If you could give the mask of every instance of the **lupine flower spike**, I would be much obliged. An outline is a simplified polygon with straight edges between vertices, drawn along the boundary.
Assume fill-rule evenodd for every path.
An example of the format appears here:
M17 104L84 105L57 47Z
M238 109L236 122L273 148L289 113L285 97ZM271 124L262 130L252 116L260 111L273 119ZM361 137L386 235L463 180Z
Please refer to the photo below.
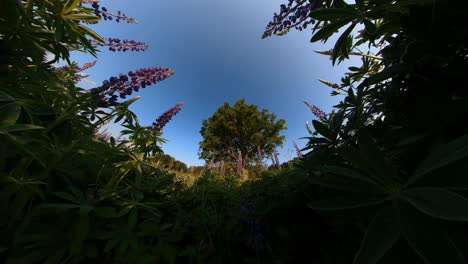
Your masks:
M120 11L116 13L109 12L106 7L102 7L100 8L98 1L84 1L82 0L82 2L89 3L93 2L92 3L92 8L94 8L94 12L96 16L101 17L105 20L111 20L115 19L116 22L125 21L128 23L137 23L139 22L132 18L127 16Z
M328 50L319 50L313 51L319 54L324 55L332 56L334 51L335 50L332 49Z
M330 87L335 89L339 89L340 87L341 86L335 83L333 83L329 81L321 79L319 79L320 82Z
M79 66L75 72L81 72L90 68L94 66L97 62L97 60L95 60L91 62L88 62L84 64L80 67Z
M270 36L273 34L278 35L282 35L288 32L290 28L295 28L301 31L304 29L306 29L309 24L313 24L316 22L309 17L310 12L314 10L317 6L321 0L315 0L311 2L308 0L288 0L289 3L286 5L284 4L280 5L280 14L274 13L273 20L269 22L264 33L263 34L262 39Z
M103 44L103 42L99 42L95 40L88 40L93 44L99 46L108 46L110 51L124 51L122 52L129 51L143 51L145 50L149 47L146 43L133 40L131 40L125 39L121 40L117 38L107 38Z
M152 125L151 130L154 130L161 131L164 127L172 118L174 116L181 110L183 106L183 102L179 102L174 106L169 109L159 116L156 120Z
M115 105L118 97L125 99L127 95L131 95L133 91L138 92L140 88L144 88L150 85L161 81L174 74L174 70L164 67L151 67L139 69L135 72L131 71L126 74L121 74L117 77L112 77L104 81L101 87L91 89L91 93L96 97L99 107L106 107L111 105Z
M309 124L307 120L306 123L306 128L310 135L314 135L314 133Z
M298 158L302 157L302 153L295 141L293 139L293 144L297 154L297 157L300 157Z
M322 120L324 119L326 115L324 111L323 111L319 108L314 105L313 105L306 101L303 102L311 109L311 110L313 114L317 117Z

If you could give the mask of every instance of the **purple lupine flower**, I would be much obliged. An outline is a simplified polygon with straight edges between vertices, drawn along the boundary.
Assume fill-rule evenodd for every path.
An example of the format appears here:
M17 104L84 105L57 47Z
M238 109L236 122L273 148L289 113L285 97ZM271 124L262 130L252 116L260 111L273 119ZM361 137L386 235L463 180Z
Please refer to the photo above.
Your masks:
M309 17L310 12L315 9L318 4L320 0L316 0L311 3L309 0L289 0L287 5L284 4L280 5L280 13L274 13L273 20L269 22L264 33L263 34L262 39L271 36L272 34L281 35L288 33L289 29L294 28L301 31L301 30L306 29L309 24L313 24L316 22Z
M88 62L77 68L78 69L74 72L81 72L94 66L97 62L97 60L95 60L91 62Z
M242 153L239 149L237 160L237 172L238 174L242 174L243 168L243 164Z
M116 13L109 12L106 7L102 7L100 8L98 1L87 0L83 1L81 2L87 3L91 3L91 5L94 10L95 15L99 17L101 17L105 20L111 20L115 19L116 22L125 21L127 21L127 23L137 23L139 22L132 18L127 16L120 11Z
M152 127L149 129L159 131L163 129L163 128L172 118L174 116L180 111L183 106L183 102L180 102L166 111L157 118L155 122L153 122Z
M102 86L90 90L91 92L96 98L100 107L105 107L116 104L118 97L125 99L127 95L131 95L133 91L138 92L140 88L144 88L150 85L161 81L174 74L174 70L164 67L150 67L148 68L142 68L135 71L136 72L131 71L126 74L121 74L117 77L112 77L107 80L103 81Z
M118 38L107 38L104 43L102 42L97 41L93 39L89 40L92 44L100 46L108 46L110 51L124 51L122 52L129 51L143 51L145 50L149 47L146 43L133 40L124 39L122 40Z
M314 105L313 105L306 101L303 102L311 109L311 110L313 114L317 117L322 120L324 119L326 115L324 111L323 111L319 108Z
M302 153L295 141L293 139L293 144L296 151L297 155L299 158L302 157Z

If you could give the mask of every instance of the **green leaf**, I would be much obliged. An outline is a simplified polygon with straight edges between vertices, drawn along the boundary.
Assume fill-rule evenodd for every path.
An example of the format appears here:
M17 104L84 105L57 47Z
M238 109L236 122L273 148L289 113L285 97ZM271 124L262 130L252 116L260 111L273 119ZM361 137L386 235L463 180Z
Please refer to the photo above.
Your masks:
M21 106L15 102L11 102L0 106L0 127L11 126L15 124L20 115L21 111Z
M385 69L377 73L372 75L365 80L358 86L358 90L368 86L382 82L388 79L401 72L405 71L407 67L401 64L397 64L385 68Z
M332 141L333 141L337 138L336 137L332 131L324 124L316 120L312 120L313 125L316 131L323 136L328 139Z
M379 204L384 202L386 198L380 198L369 196L360 196L349 195L345 196L324 200L315 201L308 204L308 207L318 210L338 210L353 209L362 207L366 207Z
M80 0L69 0L64 6L64 8L62 12L62 16L63 15L70 13L73 9L77 7L80 2Z
M373 169L373 165L370 160L366 156L362 154L362 152L352 147L344 146L339 149L338 153L346 160L350 162L355 168L360 170L366 173L368 177L382 186L386 185L386 180L376 174L375 170Z
M333 51L332 60L333 65L335 64L336 60L339 56L340 54L347 58L348 56L348 52L349 36L355 26L354 22L347 28L339 38L335 44Z
M97 22L101 19L100 18L96 16L91 14L81 13L71 13L73 14L68 14L63 16L64 19L76 20L83 21L91 23ZM82 30L83 30L83 28L79 28ZM88 30L85 31L88 32ZM90 35L89 33L88 35Z
M37 125L23 124L18 124L14 125L6 127L0 127L0 133L5 132L13 132L29 130L38 129L44 129L44 127L36 126Z
M463 255L443 229L442 225L434 219L426 216L405 203L400 203L401 213L401 219L402 233L410 246L426 264L466 264L466 261Z
M310 41L315 42L323 39L324 40L328 39L331 36L342 27L352 21L352 19L342 19L328 24L321 28L318 32L314 34Z
M386 207L377 214L368 227L360 248L354 259L353 264L375 264L388 252L397 241L400 236L400 222L398 209L391 207Z
M366 175L350 168L343 167L341 166L336 166L326 165L321 169L325 172L330 173L337 175L342 177L341 178L348 180L356 184L359 184L365 186L369 189L381 190L382 191L384 190L382 186ZM324 177L331 177L328 175Z
M98 41L104 43L105 41L101 36L94 31L80 24L78 24L77 27L86 34Z
M458 194L448 190L440 188L426 187L419 188L412 188L401 193L401 198L406 201L425 214L441 219L459 221L468 221L468 199Z
M396 177L396 173L394 169L390 166L389 166L385 160L384 154L380 151L377 145L373 140L371 134L365 129L360 129L357 136L360 150L364 157L369 161L369 165L371 165L377 175L381 177L382 182L390 183L393 177Z
M436 187L448 189L453 190L468 190L468 179L467 175L468 167L468 163L462 162L464 161L460 161L455 163L437 170L428 173L424 175L424 177L418 179L416 183L412 186Z
M353 8L329 8L325 9L320 9L313 11L310 13L310 17L316 20L322 21L326 21L340 19L355 19L360 17L361 13L357 10Z
M409 180L407 184L408 185L415 183L420 178L428 173L468 157L468 134L455 140L443 145L437 147L432 150L427 158L419 165L414 174Z

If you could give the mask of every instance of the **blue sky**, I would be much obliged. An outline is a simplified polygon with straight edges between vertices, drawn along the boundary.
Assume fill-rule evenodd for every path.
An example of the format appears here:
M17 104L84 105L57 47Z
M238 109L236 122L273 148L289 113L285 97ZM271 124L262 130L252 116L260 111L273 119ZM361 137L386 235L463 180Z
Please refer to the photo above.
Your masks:
M298 138L306 136L305 122L314 119L312 112L301 102L305 99L329 113L339 98L330 96L330 88L320 83L318 78L338 82L349 63L333 67L327 56L315 54L314 50L331 48L333 43L310 43L311 31L293 31L282 37L275 36L262 40L261 36L273 13L278 12L281 1L271 0L189 0L167 1L133 0L100 0L101 6L105 6L111 11L120 11L138 20L140 24L117 23L113 21L103 21L91 27L104 37L118 37L146 42L150 48L144 52L111 52L102 47L97 65L84 72L90 75L83 87L92 87L113 76L143 67L165 66L175 70L175 74L164 81L136 93L142 97L132 107L143 125L149 125L163 112L181 100L185 108L165 127L163 137L169 140L162 148L165 152L190 165L201 165L205 162L198 159L198 144L202 139L199 132L203 118L207 119L226 101L232 104L239 99L245 98L247 103L258 105L260 109L266 108L285 120L288 129L282 133L286 138L283 148L279 149L281 162L294 158L292 139L302 148L307 142ZM90 55L74 54L74 59L80 64L94 59ZM113 126L110 131L117 133L119 127Z

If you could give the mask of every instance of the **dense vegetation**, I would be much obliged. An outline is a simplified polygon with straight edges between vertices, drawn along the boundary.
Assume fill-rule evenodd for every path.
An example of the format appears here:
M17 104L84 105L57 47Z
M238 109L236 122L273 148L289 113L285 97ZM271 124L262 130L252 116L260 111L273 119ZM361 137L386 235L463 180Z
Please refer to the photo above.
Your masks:
M331 57L333 64L354 56L362 57L362 64L349 69L339 84L321 80L333 89L331 95L342 94L344 98L329 115L307 102L316 118L309 128L309 142L302 157L281 165L260 166L251 180L239 182L239 170L222 174L218 167L188 168L171 157L161 153L163 127L184 106L180 102L164 113L151 125L143 126L127 107L139 99L127 97L172 75L174 71L164 67L147 67L112 77L90 91L78 87L79 72L93 64L79 66L70 60L70 51L79 50L96 55L97 46L106 46L113 51L140 51L146 48L144 42L101 37L85 25L103 20L137 22L120 12L114 13L99 5L98 1L60 0L38 1L3 0L0 4L0 256L2 263L378 263L467 263L468 180L466 176L468 160L468 97L463 74L468 71L468 3L426 0L356 0L353 4L340 0L288 0L268 25L263 37L286 34L292 28L313 30L312 41L325 41L339 31L334 49L317 51ZM112 120L125 126L121 140L99 134L99 128ZM189 183L180 176L191 172L197 176ZM67 61L67 66L54 66L57 61Z
M223 166L237 163L238 169L237 173L242 174L244 166L256 164L262 164L264 159L276 154L276 147L281 146L285 137L280 135L280 132L285 129L285 119L276 120L276 114L270 113L265 109L259 111L257 106L246 104L244 99L236 102L232 107L227 103L222 106L207 120L203 120L202 127L200 132L204 139L200 143L199 157L215 164L219 164Z

